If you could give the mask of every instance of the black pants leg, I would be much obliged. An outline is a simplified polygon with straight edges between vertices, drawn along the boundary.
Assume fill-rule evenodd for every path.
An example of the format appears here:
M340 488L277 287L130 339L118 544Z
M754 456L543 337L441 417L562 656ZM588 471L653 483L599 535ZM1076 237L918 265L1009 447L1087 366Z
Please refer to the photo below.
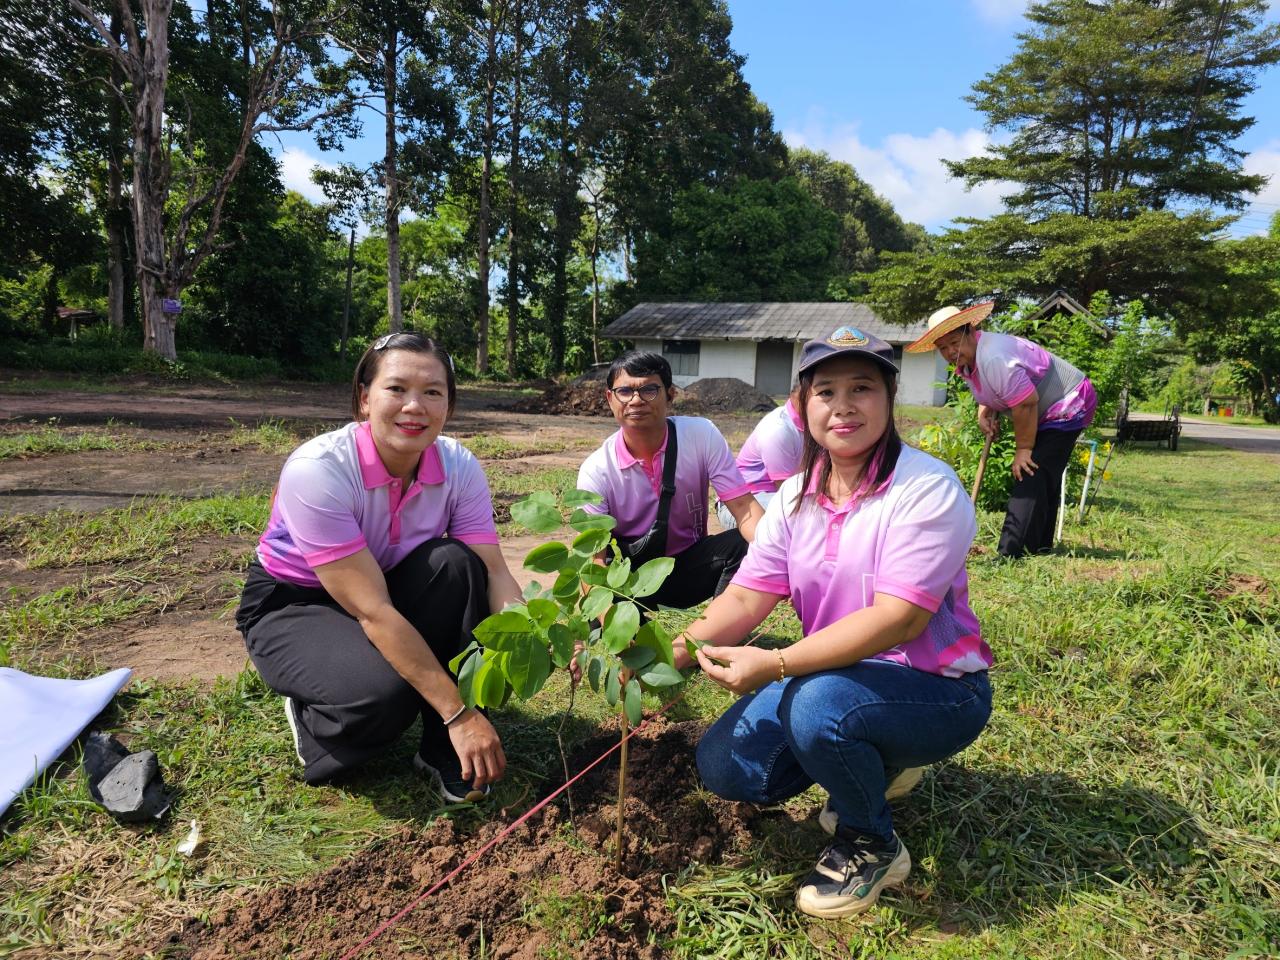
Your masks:
M1034 474L1015 481L1010 497L997 551L1005 557L1020 557L1025 554L1046 552L1052 548L1057 509L1061 490L1062 476L1081 431L1039 429L1031 456L1038 466Z
M275 581L259 568L251 571L237 619L256 667L272 690L294 699L306 781L319 783L364 762L395 741L419 714L423 717L422 749L429 751L449 743L439 716L384 658L365 635L359 623L322 590L300 588ZM385 576L393 605L419 631L442 666L471 640L471 630L487 613L487 576L483 563L464 543L441 538L422 544Z
M675 568L656 594L644 599L646 605L652 607L662 605L684 609L690 608L723 592L731 581L747 551L747 544L737 529L733 529L702 539L675 557Z

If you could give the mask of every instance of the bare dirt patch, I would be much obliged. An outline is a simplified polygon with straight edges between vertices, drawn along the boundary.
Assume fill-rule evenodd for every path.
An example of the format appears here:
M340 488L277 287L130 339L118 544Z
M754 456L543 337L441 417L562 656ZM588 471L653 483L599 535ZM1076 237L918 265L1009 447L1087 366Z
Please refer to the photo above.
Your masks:
M630 788L626 805L628 832L624 869L617 873L607 852L616 812L616 759L598 767L575 786L576 832L554 805L522 826L368 947L362 956L387 958L414 955L503 958L521 960L547 956L652 960L668 955L663 944L675 934L676 922L665 902L661 879L695 859L714 864L744 841L751 809L697 792L693 756L701 725L686 723L645 726L631 742ZM505 822L488 822L472 837L462 837L454 823L440 820L426 831L407 831L299 885L255 893L204 921L191 920L161 948L166 956L205 960L289 955L300 960L343 955L503 830ZM616 740L616 734L586 743L570 767L578 770Z

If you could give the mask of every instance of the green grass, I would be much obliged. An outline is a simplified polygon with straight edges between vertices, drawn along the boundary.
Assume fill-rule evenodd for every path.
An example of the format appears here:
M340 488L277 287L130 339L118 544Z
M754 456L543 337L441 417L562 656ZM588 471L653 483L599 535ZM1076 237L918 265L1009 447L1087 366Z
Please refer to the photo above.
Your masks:
M287 455L315 433L302 434L281 420L269 420L252 427L248 427L232 419L232 429L229 440L238 446L255 448L267 453Z
M972 600L997 656L993 721L974 747L934 769L896 811L896 823L916 863L907 885L859 921L819 922L795 914L790 905L796 877L810 867L823 838L813 823L763 817L744 850L665 882L680 934L662 949L672 957L1256 958L1280 951L1280 530L1274 517L1280 483L1274 460L1186 440L1179 452L1135 448L1117 453L1086 525L1067 524L1061 552L1012 564L992 554L1000 515L981 515L981 553L969 563ZM131 955L156 943L156 931L237 900L239 889L290 883L441 812L437 799L408 769L414 735L342 787L306 788L298 781L279 700L247 671L215 685L141 683L116 698L102 725L156 751L177 799L173 817L157 829L121 829L89 802L70 756L21 797L0 838L0 955L23 948L69 954ZM265 517L265 497L158 503L96 517L65 515L22 519L0 537L24 561L54 568L111 563L111 582L74 585L0 608L28 619L6 627L14 667L30 666L41 655L24 630L53 641L64 630L92 631L150 596L153 558L195 538L256 530ZM559 771L554 731L567 689L558 676L539 699L495 714L512 766L495 804L516 803ZM509 922L564 933L563 952L604 922L591 891L567 895L535 883ZM536 489L572 485L574 473L500 462L487 468L499 504ZM730 702L725 692L699 680L676 712L711 719ZM200 820L208 843L203 857L188 861L172 852L192 819ZM579 698L571 728L574 738L589 735L604 716L596 698ZM765 626L766 644L795 639L795 623L780 609ZM795 812L815 812L821 797L813 790L788 804Z
M140 450L157 448L160 444L150 441L124 437L108 429L94 429L61 427L52 423L32 430L19 433L0 434L0 460L23 459L94 450Z

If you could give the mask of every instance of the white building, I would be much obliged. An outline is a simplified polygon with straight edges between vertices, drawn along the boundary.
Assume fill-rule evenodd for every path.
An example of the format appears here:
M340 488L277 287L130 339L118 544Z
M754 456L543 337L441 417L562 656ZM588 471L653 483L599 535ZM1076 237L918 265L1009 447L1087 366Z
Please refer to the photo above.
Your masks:
M855 303L806 302L802 303L641 303L603 329L604 337L629 340L639 349L661 353L670 361L676 384L683 387L704 378L734 377L775 396L785 394L794 378L804 341L828 335L844 325L888 341L894 348L894 359L902 371L897 398L900 403L940 407L945 401L946 364L936 350L921 354L904 354L902 348L925 332L924 322L906 328L881 321L865 304Z

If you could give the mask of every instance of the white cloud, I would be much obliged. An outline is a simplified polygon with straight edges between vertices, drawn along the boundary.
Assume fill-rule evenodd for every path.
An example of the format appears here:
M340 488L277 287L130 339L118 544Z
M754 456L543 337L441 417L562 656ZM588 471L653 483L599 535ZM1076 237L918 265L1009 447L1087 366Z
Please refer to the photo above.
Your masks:
M1244 172L1248 174L1259 174L1270 177L1269 181L1257 195L1251 198L1251 204L1233 230L1237 233L1265 233L1274 214L1280 211L1280 139L1274 139L1248 154L1243 163Z
M302 148L290 146L284 148L279 157L281 179L286 189L297 192L313 203L323 203L325 199L323 192L311 179L312 170L318 167L328 170L336 169L335 165L326 163L309 154Z
M989 22L1003 23L1021 17L1025 12L1029 0L972 0L972 4L981 18Z
M1009 192L1009 186L1000 184L984 184L967 191L962 181L952 178L941 160L959 160L984 153L992 141L984 131L972 128L957 132L940 127L925 136L908 133L890 134L878 145L864 144L855 127L824 129L819 123L811 122L804 129L783 131L788 144L824 151L834 159L850 163L859 175L890 201L905 220L921 223L931 230L945 225L958 216L986 217L1002 211L1001 194Z

